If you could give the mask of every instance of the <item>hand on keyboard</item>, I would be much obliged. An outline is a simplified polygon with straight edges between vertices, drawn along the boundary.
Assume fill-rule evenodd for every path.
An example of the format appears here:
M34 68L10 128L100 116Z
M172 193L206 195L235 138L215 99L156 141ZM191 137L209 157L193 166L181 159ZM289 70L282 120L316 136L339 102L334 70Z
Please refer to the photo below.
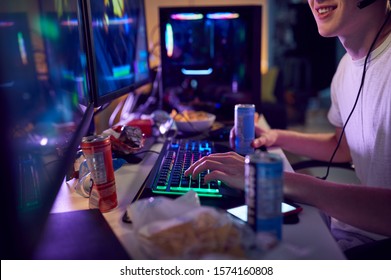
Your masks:
M239 155L234 152L229 152L225 153L219 153L211 154L206 157L204 157L195 162L185 171L184 176L190 176L195 177L204 172L208 171L204 178L205 182L217 181L221 181L225 184L231 187L238 188L236 189L244 190L244 157Z
M238 206L244 204L244 158L232 152L224 153L215 153L215 142L204 140L178 139L167 139L155 164L154 167L140 191L136 196L136 200L143 197L149 197L154 195L177 196L182 195L191 190L195 191L198 195L202 204L216 207L226 209ZM233 188L226 185L227 184L236 188ZM238 166L243 166L243 168L238 168Z
M172 140L163 148L162 152L164 153L161 158L161 163L152 188L154 193L167 194L182 194L188 192L190 189L198 193L199 196L221 197L222 196L219 192L219 187L221 183L218 181L211 181L205 182L204 177L208 174L209 170L204 170L196 175L188 176L184 174L185 170L189 168L192 164L201 158L211 154L213 151L213 143L208 141L190 140Z

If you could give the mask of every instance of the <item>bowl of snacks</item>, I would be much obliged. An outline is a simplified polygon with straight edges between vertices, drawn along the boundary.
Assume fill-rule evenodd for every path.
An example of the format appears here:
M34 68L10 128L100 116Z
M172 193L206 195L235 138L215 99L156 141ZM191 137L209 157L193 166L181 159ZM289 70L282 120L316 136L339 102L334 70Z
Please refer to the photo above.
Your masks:
M170 114L174 121L179 131L190 133L202 132L210 128L213 124L216 118L215 114L206 113L208 112L200 111L186 110L180 113L174 110Z

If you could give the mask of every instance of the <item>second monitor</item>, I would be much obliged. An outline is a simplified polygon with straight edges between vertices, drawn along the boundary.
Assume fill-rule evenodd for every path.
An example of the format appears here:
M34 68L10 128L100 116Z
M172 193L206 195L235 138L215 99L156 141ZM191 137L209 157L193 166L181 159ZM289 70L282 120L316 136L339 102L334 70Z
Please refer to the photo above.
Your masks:
M232 121L234 114L234 105L238 103L252 103L256 105L256 110L260 112L261 100L261 76L260 71L262 6L245 6L163 7L159 10L161 54L163 86L163 104L166 110L175 109L179 111L189 109L206 111L216 114L218 121Z
M89 58L91 58L90 73L92 84L93 101L96 107L106 104L121 96L129 93L141 86L150 82L149 56L148 50L147 35L144 0L130 0L116 1L90 0L84 2L87 6L85 10L87 21L87 30L88 34L87 47L87 53Z

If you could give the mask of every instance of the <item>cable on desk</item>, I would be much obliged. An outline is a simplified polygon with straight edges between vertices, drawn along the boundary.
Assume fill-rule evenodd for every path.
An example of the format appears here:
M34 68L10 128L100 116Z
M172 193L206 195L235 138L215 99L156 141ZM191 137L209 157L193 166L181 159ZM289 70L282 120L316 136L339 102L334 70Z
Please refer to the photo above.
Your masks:
M138 155L149 152L153 153L160 154L160 152L152 150L145 150L147 151L143 151L132 154L134 155Z

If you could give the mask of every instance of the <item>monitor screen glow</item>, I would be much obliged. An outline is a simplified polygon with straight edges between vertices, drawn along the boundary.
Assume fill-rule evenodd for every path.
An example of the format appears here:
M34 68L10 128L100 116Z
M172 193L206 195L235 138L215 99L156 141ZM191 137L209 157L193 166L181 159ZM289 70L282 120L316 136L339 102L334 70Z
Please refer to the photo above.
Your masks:
M93 66L92 72L94 104L100 106L110 102L116 98L129 93L150 81L149 57L147 39L147 31L144 4L144 0L103 1L105 0L90 0L90 8L89 22L92 32L91 37L91 55Z
M160 33L164 104L166 110L174 109L181 111L188 109L202 110L216 114L218 120L233 120L234 105L240 103L254 103L259 112L261 104L260 84L261 26L262 6L206 6L202 7L193 6L189 7L160 7Z

